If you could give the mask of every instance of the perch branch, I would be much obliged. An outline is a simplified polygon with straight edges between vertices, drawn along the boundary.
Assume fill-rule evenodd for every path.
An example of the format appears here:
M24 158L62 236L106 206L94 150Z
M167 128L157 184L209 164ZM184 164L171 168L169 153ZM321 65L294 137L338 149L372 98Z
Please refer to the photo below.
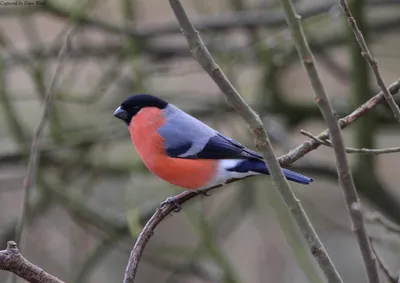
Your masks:
M8 241L6 250L0 250L0 270L8 271L13 273L23 279L29 282L34 283L65 283L57 278L49 274L42 269L33 264L23 257L19 251L16 243L12 241Z
M352 15L346 0L340 0L340 5L345 13L347 19L352 30L359 45L361 49L361 53L370 66L373 72L376 79L378 85L381 89L387 102L391 109L397 121L400 122L400 110L390 93L386 86L380 73L377 61L373 58L369 50L362 34L353 16Z
M359 148L361 149L356 148L346 147L345 150L348 153L372 154L376 155L392 153L396 153L400 152L400 147L387 148L381 149L375 149ZM323 145L330 147L333 147L331 141L327 139L325 140L320 139L309 132L301 129L300 133Z
M379 277L376 262L366 230L360 203L351 173L339 124L334 114L330 101L319 76L317 69L300 21L300 17L295 10L291 0L281 0L288 24L292 34L293 40L300 58L305 69L315 95L315 100L326 123L330 132L330 136L335 154L340 185L344 193L347 207L351 218L354 233L356 234L358 242L367 272L368 278L370 283L375 283L379 282Z

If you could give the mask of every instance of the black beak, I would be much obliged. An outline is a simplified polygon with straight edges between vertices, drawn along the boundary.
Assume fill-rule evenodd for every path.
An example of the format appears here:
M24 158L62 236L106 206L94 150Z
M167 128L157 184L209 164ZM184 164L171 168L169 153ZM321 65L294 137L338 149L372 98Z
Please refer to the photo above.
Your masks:
M127 120L128 118L128 112L122 108L121 107L121 106L117 108L114 113L113 116L119 119L123 120Z

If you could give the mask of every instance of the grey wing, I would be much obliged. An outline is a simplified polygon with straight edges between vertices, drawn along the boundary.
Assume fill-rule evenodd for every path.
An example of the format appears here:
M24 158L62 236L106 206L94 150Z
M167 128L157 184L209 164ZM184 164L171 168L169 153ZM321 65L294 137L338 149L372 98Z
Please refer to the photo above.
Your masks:
M211 128L195 118L173 106L169 105L165 111L169 121L158 130L165 140L165 145L167 153L170 157L194 159L194 158L207 159L245 159L247 158L262 159L262 156L258 153L245 147L238 142L225 136Z

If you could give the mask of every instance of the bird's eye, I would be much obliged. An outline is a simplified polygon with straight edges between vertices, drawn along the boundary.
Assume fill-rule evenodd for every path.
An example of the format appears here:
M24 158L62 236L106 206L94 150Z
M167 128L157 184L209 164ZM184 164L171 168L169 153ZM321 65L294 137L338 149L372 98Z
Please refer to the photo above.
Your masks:
M135 106L134 105L133 110L134 113L138 113L142 108L139 106Z

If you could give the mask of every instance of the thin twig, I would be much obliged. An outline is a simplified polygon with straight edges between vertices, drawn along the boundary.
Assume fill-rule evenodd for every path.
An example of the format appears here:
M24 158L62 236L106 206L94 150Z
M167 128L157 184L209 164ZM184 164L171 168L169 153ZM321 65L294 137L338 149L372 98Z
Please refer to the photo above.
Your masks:
M400 152L400 147L387 148L381 149L375 149L359 148L361 149L356 148L346 147L345 150L348 153L372 154L376 155L392 153L396 153ZM311 133L307 131L303 130L300 130L300 133L310 138L315 141L319 142L319 143L328 147L333 147L331 141L327 139L323 140L315 136Z
M21 242L23 228L26 216L28 212L28 204L30 192L35 185L40 153L41 136L45 126L49 118L53 100L57 93L55 88L63 66L62 62L67 53L71 34L74 28L68 30L65 36L64 44L57 59L58 64L52 78L49 86L47 90L44 102L42 116L34 132L31 148L30 157L28 162L26 175L23 184L23 194L21 206L21 214L16 228L15 237L16 242L22 247Z
M281 0L281 1L292 36L295 45L299 56L305 69L315 95L315 100L327 125L330 132L330 136L335 154L340 185L344 193L347 207L351 218L354 233L356 234L358 242L367 272L368 278L370 283L375 283L379 282L379 277L376 263L376 259L372 251L361 210L361 206L351 173L339 124L335 116L330 102L328 96L320 79L319 74L315 65L313 55L311 52L300 21L300 16L297 15L291 0Z
M339 2L341 7L345 13L347 19L352 30L359 45L361 49L361 53L370 66L373 72L376 79L378 85L381 89L387 102L389 105L397 121L400 122L400 110L387 88L379 71L378 64L376 60L372 56L369 50L362 34L353 16L352 15L346 0L340 0Z
M387 279L389 283L397 283L397 279L396 276L393 276L390 271L386 264L383 261L376 251L371 237L369 237L371 243L371 247L374 254L377 259L378 264L380 268L381 268Z
M376 106L380 104L384 99L384 95L382 91L370 99L360 106L350 114L343 118L339 119L339 125L342 129L346 127L370 111ZM305 141L300 145L292 150L288 153L278 158L282 166L288 166L292 164L297 160L302 157L309 152L318 148L322 144L316 141ZM400 79L399 79L393 83L389 86L389 92L393 95L397 94L400 90ZM329 130L327 129L322 132L316 136L319 139L324 140L329 138Z
M29 202L31 190L36 186L37 171L39 166L39 164L41 145L41 136L45 126L49 118L53 101L57 93L55 88L63 66L62 64L63 60L67 53L70 43L70 36L74 29L74 25L66 32L63 45L59 53L57 60L57 66L45 95L42 115L34 132L31 146L30 155L27 167L27 171L23 183L23 192L19 218L15 230L15 241L20 245L20 249L23 250L23 230L26 218L29 211ZM11 282L16 282L16 278L15 274L11 274Z
M0 270L9 271L29 282L34 283L65 283L57 278L46 272L41 268L33 264L26 259L21 255L15 242L9 241L5 250L0 250Z
M214 81L221 90L232 105L248 124L255 136L255 140L256 145L262 152L270 170L273 182L281 195L276 197L277 194L269 193L271 198L277 201L275 203L271 202L272 207L276 210L280 223L289 229L285 232L285 236L292 246L296 245L297 249L303 248L303 241L297 237L297 231L293 225L291 215L295 220L297 225L307 242L310 251L320 265L327 276L336 278L330 282L342 282L327 253L307 217L302 207L290 188L283 174L272 148L261 121L258 116L247 104L225 76L213 59L200 37L198 32L191 23L179 0L170 0L170 4L186 38L193 56ZM154 232L155 228L174 207L169 205L157 210L141 232L131 253L125 274L124 283L130 283L134 282L138 265L144 249L147 243ZM298 262L304 270L307 270L306 275L311 282L322 282L320 272L315 267L314 263L304 259L304 252L307 253L307 249L303 249L302 254L294 252L295 256L298 256ZM196 192L185 192L177 196L178 202L182 203L199 194ZM282 198L289 208L291 214L287 213L287 208L282 209Z
M381 213L375 212L373 213L367 214L365 218L367 222L372 223L377 223L381 225L383 227L389 232L395 233L396 234L400 234L400 226L385 218Z

